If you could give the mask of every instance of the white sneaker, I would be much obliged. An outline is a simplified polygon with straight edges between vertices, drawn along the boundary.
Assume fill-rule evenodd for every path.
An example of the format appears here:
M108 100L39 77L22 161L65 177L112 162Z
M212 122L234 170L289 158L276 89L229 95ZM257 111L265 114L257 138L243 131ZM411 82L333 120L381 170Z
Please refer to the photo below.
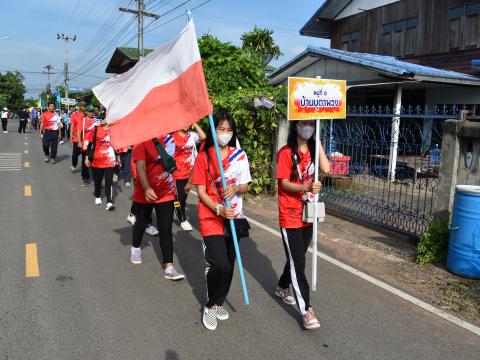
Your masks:
M127 222L128 222L132 225L134 225L136 221L136 216L132 214L129 214L127 217Z
M192 231L193 229L192 225L190 224L188 220L183 221L180 225L180 227L183 229L181 230L188 231Z
M60 144L64 144L64 141L62 140L58 143Z
M125 184L125 187L131 187L131 183L129 182L125 182L124 186Z
M141 248L136 248L132 247L131 249L131 253L130 260L133 264L141 264L142 262L142 257Z
M3 131L4 134L8 133L8 131Z
M159 232L157 228L155 226L151 225L150 226L146 228L145 232L149 235L151 236L155 236L159 234Z
M204 309L202 319L203 325L209 330L214 331L217 327L217 323L216 308L212 307L213 308L204 307Z
M95 205L101 205L102 203L102 199L100 198L96 198L95 201Z
M108 211L112 211L115 210L115 205L113 203L109 202L108 202L106 206L106 210Z
M114 173L113 176L113 177L112 181L116 183L117 181L118 183L118 175Z

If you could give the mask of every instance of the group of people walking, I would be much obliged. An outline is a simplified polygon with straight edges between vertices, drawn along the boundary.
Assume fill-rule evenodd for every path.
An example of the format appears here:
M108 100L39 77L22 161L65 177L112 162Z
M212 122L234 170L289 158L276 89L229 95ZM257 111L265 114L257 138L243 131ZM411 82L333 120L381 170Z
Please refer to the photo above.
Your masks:
M235 253L229 221L233 219L238 237L248 236L249 225L243 214L242 198L248 191L248 186L252 179L247 155L238 142L235 122L228 112L220 109L214 116L214 125L227 187L223 187L211 130L204 132L196 123L192 126L195 131L185 128L170 134L161 134L150 140L116 152L111 145L109 125L100 116L99 109L81 102L78 111L72 114L70 121L70 140L73 144L71 170L76 172L80 156L82 184L87 187L92 174L95 190L95 205L102 205L102 180L104 184L107 210L114 210L113 187L113 178L116 173L123 177L124 186L129 187L133 181L132 205L127 220L133 225L130 261L134 264L142 264L142 240L145 232L159 237L162 254L164 277L169 280L182 280L186 276L174 267L173 253L174 249L172 230L175 215L183 231L189 231L193 229L186 216L186 200L192 186L196 186L199 199L197 207L199 230L201 236L205 261L206 293L202 322L207 329L215 331L219 320L227 320L229 315L224 303L229 292L234 271ZM320 193L321 185L314 182L315 123L311 121L291 122L287 144L277 153L277 167L279 220L286 259L285 265L276 288L272 285L272 291L286 304L299 307L305 329L318 329L320 325L313 311L309 297L309 286L305 273L305 262L306 252L312 239L312 224L302 221L303 205L315 194ZM46 161L55 161L56 152L54 147L60 136L58 125L61 121L49 104L49 111L41 115L40 122ZM329 173L330 165L321 144L319 150L319 168L322 173ZM158 229L153 225L152 216L154 210ZM228 198L230 206L226 207Z

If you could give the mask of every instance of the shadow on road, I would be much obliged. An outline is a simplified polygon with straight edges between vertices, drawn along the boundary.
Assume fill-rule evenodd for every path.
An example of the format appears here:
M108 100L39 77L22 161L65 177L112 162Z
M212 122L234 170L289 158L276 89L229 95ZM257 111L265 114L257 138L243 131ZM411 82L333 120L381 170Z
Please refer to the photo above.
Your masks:
M178 259L178 264L181 269L186 275L186 280L190 286L193 294L200 305L199 312L206 299L205 268L205 263L201 240L193 236L191 232L182 231L174 222L173 228L174 244L174 252ZM299 313L295 307L289 306L284 304L273 294L278 281L278 276L273 266L271 261L266 255L259 251L256 243L251 238L244 238L240 240L240 245L244 270L248 272L261 286L265 291L267 295L291 317L301 324ZM142 249L152 245L160 263L162 259L162 255L158 237L154 237L144 234L142 242ZM119 235L122 245L131 247L132 226L123 228L114 230ZM196 206L189 204L187 206L187 215L194 229L198 230L198 219L196 213ZM227 303L233 312L237 312L231 304L227 298ZM238 272L237 265L235 271Z

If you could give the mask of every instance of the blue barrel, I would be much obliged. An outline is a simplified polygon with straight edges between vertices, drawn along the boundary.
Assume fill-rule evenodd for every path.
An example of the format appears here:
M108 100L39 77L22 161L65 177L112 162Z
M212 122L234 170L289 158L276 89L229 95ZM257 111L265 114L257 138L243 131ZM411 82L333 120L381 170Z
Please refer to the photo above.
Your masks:
M450 228L450 237L447 260L447 268L452 272L458 275L470 278L480 279L480 186L460 185L455 188L456 190Z

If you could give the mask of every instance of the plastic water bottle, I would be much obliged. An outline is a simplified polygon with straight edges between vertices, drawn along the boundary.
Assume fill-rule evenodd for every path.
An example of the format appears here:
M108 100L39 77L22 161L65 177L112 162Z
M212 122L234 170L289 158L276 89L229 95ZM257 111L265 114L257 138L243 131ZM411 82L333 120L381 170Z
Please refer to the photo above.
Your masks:
M440 162L440 157L441 151L438 144L436 144L433 149L431 149L429 157L429 162L432 164L439 164Z

